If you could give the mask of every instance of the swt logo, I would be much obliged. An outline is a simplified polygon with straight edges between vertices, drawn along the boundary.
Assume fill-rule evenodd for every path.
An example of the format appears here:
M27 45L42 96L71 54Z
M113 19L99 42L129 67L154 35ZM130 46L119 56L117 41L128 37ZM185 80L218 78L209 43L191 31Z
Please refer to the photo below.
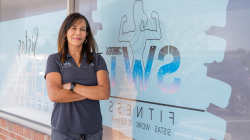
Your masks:
M147 91L148 82L150 75L155 54L156 46L150 46L149 51L148 57L145 68L141 60L143 60L143 53L145 49L147 40L159 40L160 42L162 36L161 31L159 17L158 13L154 11L151 14L151 19L155 25L152 30L148 25L148 18L143 9L143 2L139 0L134 2L133 11L133 21L134 25L131 25L133 29L128 31L129 32L124 32L124 26L127 21L127 17L128 16L124 15L121 20L119 33L118 38L118 42L129 42L133 54L132 63L133 68L131 71L131 67L128 54L127 47L106 47L106 55L111 55L111 87L116 87L116 55L123 55L126 71L127 76L129 83L130 89L134 89L137 77L139 78L139 82L141 91ZM169 85L164 84L163 79L163 75L174 73L179 68L180 64L180 54L177 48L173 46L165 46L159 51L158 56L158 61L164 61L164 56L168 54L173 54L173 62L162 66L158 71L157 76L157 84L161 91L165 93L174 93L180 88L181 79L175 78L173 84ZM142 55L136 55L140 53Z

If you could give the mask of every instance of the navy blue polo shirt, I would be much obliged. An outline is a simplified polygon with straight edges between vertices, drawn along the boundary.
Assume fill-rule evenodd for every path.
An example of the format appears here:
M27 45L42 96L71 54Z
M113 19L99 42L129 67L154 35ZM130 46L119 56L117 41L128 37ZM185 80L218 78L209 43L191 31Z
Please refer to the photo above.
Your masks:
M102 129L102 119L100 107L99 100L84 99L84 100L68 103L54 103L54 109L52 115L51 121L51 125L55 127L59 131L70 133L81 134L96 133ZM57 72L61 74L62 78L62 84L68 83L75 82L82 85L89 86L93 86L98 85L97 79L96 72L100 70L108 70L105 62L102 56L93 52L93 58L94 58L92 63L88 65L86 61L87 60L86 55L84 55L81 64L79 68L73 58L68 52L66 55L66 60L63 66L60 60L60 53L56 53L49 56L47 61L47 65L45 75L45 80L47 74L51 72Z

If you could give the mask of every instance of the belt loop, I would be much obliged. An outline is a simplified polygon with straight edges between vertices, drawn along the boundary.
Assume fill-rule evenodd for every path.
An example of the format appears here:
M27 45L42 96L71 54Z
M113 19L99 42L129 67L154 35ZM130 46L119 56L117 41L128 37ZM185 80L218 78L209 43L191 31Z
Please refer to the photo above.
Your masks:
M85 134L81 134L81 140L85 140Z

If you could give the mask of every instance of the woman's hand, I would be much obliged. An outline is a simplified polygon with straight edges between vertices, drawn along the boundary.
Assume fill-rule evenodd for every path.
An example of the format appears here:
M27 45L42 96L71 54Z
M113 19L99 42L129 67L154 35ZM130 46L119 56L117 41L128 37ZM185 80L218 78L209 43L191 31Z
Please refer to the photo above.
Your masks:
M67 83L62 85L63 89L70 90L71 84L72 83Z
M74 92L87 98L93 100L108 100L110 95L110 83L108 73L106 70L100 70L96 72L98 85L92 86L88 86L77 84L76 85L74 89Z
M83 97L83 96L71 91L70 90L71 83L64 84L60 84L62 83L61 74L56 72L51 72L46 75L46 82L49 99L53 102L62 103L67 103L71 102L80 101L86 99L86 97Z

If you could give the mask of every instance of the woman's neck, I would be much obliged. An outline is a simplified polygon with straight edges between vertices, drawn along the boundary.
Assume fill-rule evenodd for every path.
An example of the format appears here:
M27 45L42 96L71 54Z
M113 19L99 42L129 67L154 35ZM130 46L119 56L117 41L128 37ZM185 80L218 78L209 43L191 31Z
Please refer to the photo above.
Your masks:
M78 46L72 46L68 45L68 49L69 53L72 57L80 57L81 51L82 51L82 47L80 46L76 47Z

